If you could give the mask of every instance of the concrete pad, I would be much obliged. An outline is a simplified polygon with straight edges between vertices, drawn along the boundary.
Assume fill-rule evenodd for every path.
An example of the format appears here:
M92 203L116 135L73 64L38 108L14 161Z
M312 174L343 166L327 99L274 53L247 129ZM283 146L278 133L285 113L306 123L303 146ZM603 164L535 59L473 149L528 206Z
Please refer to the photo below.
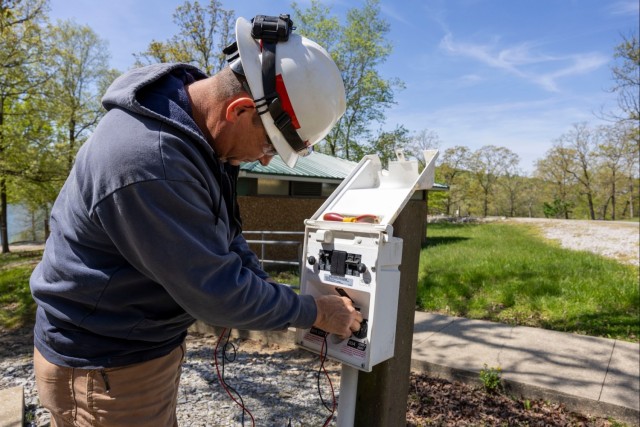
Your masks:
M23 386L9 388L0 390L0 427L23 427L24 405L24 393Z
M640 344L620 341L616 341L615 345L602 390L600 401L634 409L637 411L640 410Z
M413 359L426 363L444 366L449 368L477 372L484 368L485 364L490 367L496 367L498 363L498 357L505 342L510 337L511 326L492 322L473 320L462 318L457 318L436 332L426 332L418 333L414 340L413 347Z
M615 341L607 339L564 333L528 327L514 327L511 336L507 341L499 356L499 364L503 370L503 379L554 390L558 392L590 399L598 401Z

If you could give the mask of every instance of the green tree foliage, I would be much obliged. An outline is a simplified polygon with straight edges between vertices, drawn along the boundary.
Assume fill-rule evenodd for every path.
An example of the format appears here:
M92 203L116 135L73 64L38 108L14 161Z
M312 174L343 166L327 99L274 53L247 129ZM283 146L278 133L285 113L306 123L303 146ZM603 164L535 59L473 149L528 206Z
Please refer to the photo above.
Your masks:
M611 90L618 95L618 105L625 116L619 117L619 119L631 122L637 126L640 119L640 46L638 39L638 33L627 36L623 36L622 42L616 46L614 53L615 65L611 68L614 84Z
M596 164L597 158L596 151L599 140L598 134L591 129L585 122L574 124L572 129L558 138L555 143L563 151L561 151L565 157L564 162L565 172L572 176L579 185L581 194L586 198L590 219L595 219L595 209L594 205L595 191L594 174L597 166Z
M573 201L576 197L577 193L575 189L575 179L568 171L568 164L570 156L564 152L567 152L565 148L558 146L554 146L548 151L544 157L536 162L536 175L542 182L546 182L547 186L551 187L551 198L554 204L558 204L562 206L574 205ZM565 216L565 219L569 219L569 210L561 210Z
M416 159L417 159L421 167L425 167L425 160L422 152L426 150L437 149L440 147L441 141L439 136L435 131L427 129L423 129L409 137L409 140L405 148L407 155Z
M639 156L638 131L629 121L620 121L612 126L602 126L597 129L600 135L597 150L597 154L599 161L599 177L604 195L604 202L601 209L600 218L606 218L610 207L610 218L615 221L619 208L618 198L623 198L623 205L622 214L626 213L627 209L633 210L635 181L638 175L637 171L640 160Z
M465 146L455 146L446 149L442 155L439 167L436 170L436 180L441 183L446 185L449 189L443 199L444 205L443 213L447 215L454 215L459 216L461 211L461 205L465 197L465 187L461 184L463 183L462 176L465 172L470 154L469 148Z
M552 203L544 202L543 205L543 212L545 217L548 218L565 219L569 218L573 204L559 199L554 199Z
M234 40L235 17L233 10L225 10L219 1L211 0L203 5L197 0L192 2L187 0L183 5L177 7L173 15L173 20L180 32L164 42L152 40L146 51L135 55L137 66L145 65L158 62L179 62L188 63L196 66L209 75L214 74L225 66L225 56L221 51Z
M592 128L585 123L575 124L573 128L555 141L553 147L537 162L536 175L553 189L548 195L546 204L569 218L570 214L591 219L617 219L621 217L632 218L637 211L638 197L636 193L640 160L638 148L637 130L627 122L621 121L611 125ZM566 206L572 209L557 209ZM623 202L619 203L621 197Z
M526 197L530 197L530 195L526 196L523 193L529 178L524 178L521 170L519 170L517 163L512 163L507 165L503 173L498 181L498 183L502 190L501 194L499 194L500 199L504 201L504 206L501 213L507 216L512 217L519 216L519 207L524 205L522 198Z
M347 11L346 25L340 25L337 19L330 16L330 9L321 5L318 0L311 0L310 7L303 11L294 3L292 7L294 11L294 22L298 28L299 33L312 39L323 45L332 56L341 71L345 86L347 105L346 111L343 117L317 148L321 151L346 159L357 160L362 151L356 147L371 136L370 129L372 122L383 122L385 110L394 103L394 90L402 88L403 84L397 79L384 80L376 69L386 61L392 50L391 44L385 38L389 30L389 24L381 18L378 0L367 0L361 9L354 8Z
M2 240L2 253L9 252L7 222L8 185L14 176L22 174L22 165L14 156L21 152L20 145L22 141L18 128L22 119L21 104L33 96L37 96L40 87L47 77L44 73L43 63L46 57L47 47L43 38L43 24L45 20L46 0L2 0L0 4L0 200L0 236Z
M118 72L108 69L107 45L90 28L63 21L56 26L48 25L46 13L46 2L34 0L13 1L9 10L4 8L9 3L3 2L1 26L3 42L0 46L0 163L0 201L4 225L2 229L3 253L8 251L8 233L6 229L6 202L18 202L34 212L43 208L47 212L75 160L75 154L103 113L99 101L101 94Z
M612 127L604 127L600 129L602 137L598 147L603 177L603 185L609 189L603 213L604 216L610 203L612 210L612 219L616 220L616 212L617 196L619 192L621 170L624 165L625 152L628 151L628 145L629 141L616 134L616 128Z
M392 131L380 131L378 135L373 141L372 143L366 146L361 145L354 147L355 154L360 158L365 154L376 154L380 158L383 168L388 168L389 161L396 160L398 151L399 152L404 154L404 149L409 143L410 139L408 130L403 126L398 126Z
M55 126L51 116L53 112L49 109L48 98L44 96L30 97L20 102L13 104L16 120L11 128L11 139L17 143L11 150L10 157L13 168L19 169L20 173L12 174L7 181L7 190L11 202L18 202L26 207L33 217L40 216L42 220L48 216L48 209L44 209L55 199L61 184L60 172L61 164L55 141Z
M59 172L63 178L70 172L77 151L104 113L100 103L102 91L113 79L117 72L109 69L109 56L106 42L100 38L90 27L76 24L71 21L64 21L51 28L50 37L53 45L52 58L52 76L47 87L51 100L48 107L56 112L54 119L58 130L57 141L60 157L66 159L66 163Z
M483 216L487 216L489 212L489 204L490 200L494 195L494 188L500 177L508 171L513 170L520 160L518 155L505 147L489 145L482 147L471 154L467 164L470 173L475 177L475 181L480 190L482 202L482 208Z
M108 68L108 56L106 43L97 36L90 28L68 21L47 27L47 42L49 46L47 61L40 66L46 68L50 77L42 85L38 95L24 100L20 108L30 111L24 114L25 119L16 127L19 134L16 138L30 162L27 167L13 157L12 162L24 172L14 178L11 192L30 212L33 217L46 218L58 192L73 164L77 150L85 141L104 111L100 104L100 96L118 73ZM29 128L41 128L39 133L30 138Z

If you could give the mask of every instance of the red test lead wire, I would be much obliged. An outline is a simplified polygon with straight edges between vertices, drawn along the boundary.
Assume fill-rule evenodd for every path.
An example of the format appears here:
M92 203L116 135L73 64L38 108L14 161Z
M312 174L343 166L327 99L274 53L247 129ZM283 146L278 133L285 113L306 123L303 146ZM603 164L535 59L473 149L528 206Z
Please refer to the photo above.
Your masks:
M224 378L224 354L227 343L223 346L223 358L222 362L223 366L223 370L221 374L218 361L218 350L222 340L224 338L227 328L224 328L221 333L216 345L214 352L214 362L219 382L222 386L225 391L234 402L242 409L243 413L243 419L242 424L244 427L244 413L246 412L250 417L252 422L252 426L255 427L255 421L253 416L251 412L245 407L241 397L239 393L227 384ZM232 391L237 394L240 400L239 402L233 395ZM229 329L229 336L231 332Z
M320 352L320 368L317 375L317 383L318 391L319 395L324 407L331 412L325 421L322 427L327 427L333 418L336 408L336 402L334 389L329 374L324 365L326 358L326 352L328 351L327 344L327 335L324 336ZM323 372L328 381L330 387L332 398L332 406L333 407L329 408L322 397L322 393L320 389L320 373Z

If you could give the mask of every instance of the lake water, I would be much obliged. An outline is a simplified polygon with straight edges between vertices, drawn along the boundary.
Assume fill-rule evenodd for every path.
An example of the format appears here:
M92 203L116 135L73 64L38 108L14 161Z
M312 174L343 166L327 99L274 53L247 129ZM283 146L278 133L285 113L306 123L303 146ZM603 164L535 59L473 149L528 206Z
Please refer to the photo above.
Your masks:
M9 239L9 243L13 243L17 241L22 240L23 236L21 236L22 233L30 229L30 222L31 220L27 210L22 205L9 205L7 209L7 220Z

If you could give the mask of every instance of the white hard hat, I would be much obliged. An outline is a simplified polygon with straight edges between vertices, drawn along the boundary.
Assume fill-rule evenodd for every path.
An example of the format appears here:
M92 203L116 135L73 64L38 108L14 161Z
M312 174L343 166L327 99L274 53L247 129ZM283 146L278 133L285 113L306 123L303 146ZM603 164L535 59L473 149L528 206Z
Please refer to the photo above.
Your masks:
M251 23L242 17L236 20L236 46L224 50L229 56L230 65L233 70L244 75L267 133L277 152L288 166L294 167L299 155L309 154L310 147L325 137L345 112L346 108L345 90L340 72L328 53L318 44L304 37L291 33L292 22L287 14L276 17L257 16Z

